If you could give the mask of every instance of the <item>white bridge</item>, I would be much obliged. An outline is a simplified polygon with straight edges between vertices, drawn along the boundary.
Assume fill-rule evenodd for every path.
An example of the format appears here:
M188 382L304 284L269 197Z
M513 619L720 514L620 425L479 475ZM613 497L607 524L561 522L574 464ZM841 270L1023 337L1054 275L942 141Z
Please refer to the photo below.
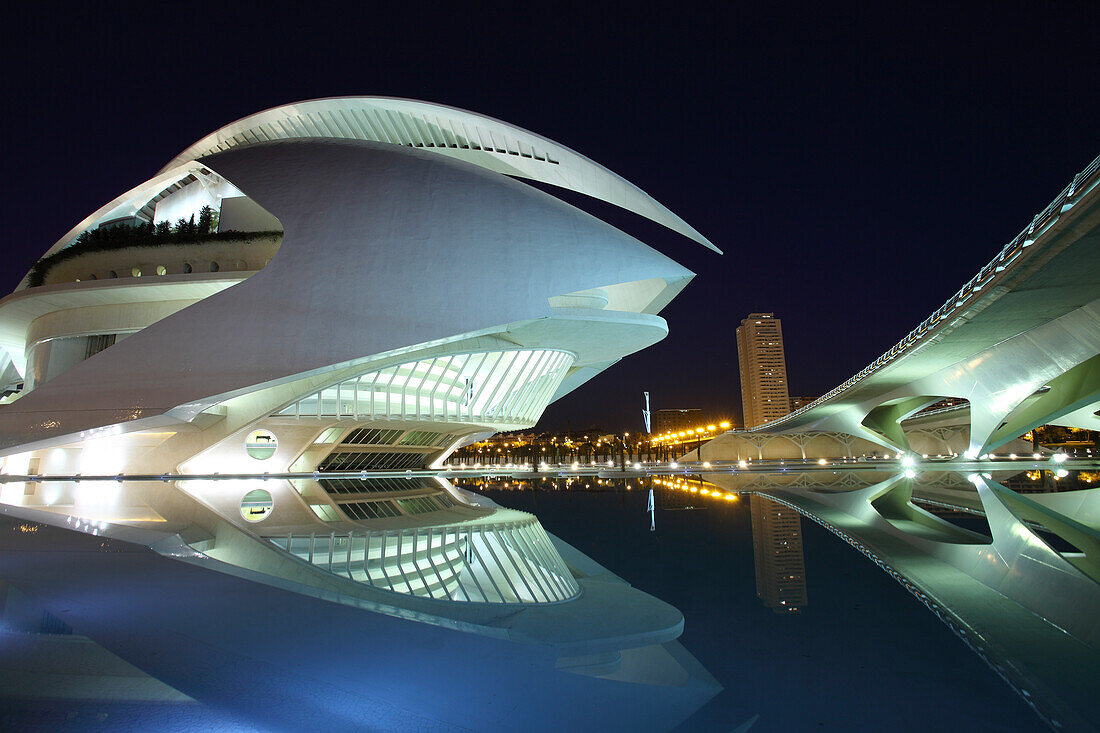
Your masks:
M968 401L969 440L965 453L971 458L993 451L1035 427L1049 423L1100 430L1100 291L1100 160L1095 159L991 261L940 308L878 359L818 400L779 419L748 431L734 432L709 444L706 453L725 458L722 445L740 436L828 433L851 435L900 452L910 448L901 423L923 409L948 397Z
M1094 730L1098 716L1096 666L1100 650L1100 489L1021 495L1000 482L1013 473L1004 454L1023 448L1012 440L1045 423L1100 430L1100 161L1098 157L952 298L880 358L812 404L753 430L728 432L684 457L687 462L707 458L713 469L702 476L728 491L749 490L789 505L847 541L890 573L947 623L1055 729ZM889 467L873 482L855 480L824 485L798 468L815 460L848 465L873 449L891 452ZM768 458L794 454L786 479L763 482L717 469L721 461ZM920 507L920 503L954 507L985 515L990 536L961 529ZM946 397L968 402L966 406L932 415L913 416ZM927 470L954 472L957 486L947 489L928 479ZM942 453L933 466L917 454ZM1027 468L1054 468L1045 457ZM943 443L930 449L937 434Z

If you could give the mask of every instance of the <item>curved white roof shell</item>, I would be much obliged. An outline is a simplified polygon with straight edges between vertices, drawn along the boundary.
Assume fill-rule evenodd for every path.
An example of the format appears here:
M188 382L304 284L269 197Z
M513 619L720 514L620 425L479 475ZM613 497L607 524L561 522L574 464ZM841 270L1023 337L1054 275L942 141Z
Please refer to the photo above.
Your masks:
M336 97L293 103L250 115L209 134L180 153L162 169L161 174L210 154L262 142L301 138L362 140L412 147L458 159L503 174L534 180L568 189L611 203L661 224L721 254L721 250L674 213L627 180L573 150L527 130L493 118L448 106L409 99L378 97Z
M266 384L279 384L418 345L442 344L461 335L511 330L511 324L531 324L522 344L514 334L509 342L524 348L556 347L574 353L587 378L622 357L663 338L668 326L655 314L693 276L690 271L614 227L544 192L478 166L413 149L369 141L300 139L234 148L174 168L151 191L193 168L228 180L283 224L282 246L264 269L151 325L65 371L4 408L0 418L0 451L34 442L141 420L172 419ZM638 311L616 312L571 306L555 308L551 299L604 288L605 298L619 298L615 285L635 283L646 295L623 299ZM14 305L72 290L102 291L106 283L61 283L9 297ZM598 328L594 318L607 320L607 329Z

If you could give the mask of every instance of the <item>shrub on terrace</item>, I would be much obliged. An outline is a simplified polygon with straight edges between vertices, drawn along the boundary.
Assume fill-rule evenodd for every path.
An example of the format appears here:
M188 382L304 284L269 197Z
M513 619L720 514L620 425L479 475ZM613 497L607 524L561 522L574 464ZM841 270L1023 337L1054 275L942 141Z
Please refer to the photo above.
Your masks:
M144 222L137 226L100 227L82 232L71 245L37 261L28 274L28 287L35 287L43 285L50 270L61 263L88 253L117 250L132 247L152 247L234 240L248 242L282 235L279 230L254 232L216 231L219 216L210 206L201 208L197 222L193 214L189 219L180 219L174 228L167 222L158 223Z

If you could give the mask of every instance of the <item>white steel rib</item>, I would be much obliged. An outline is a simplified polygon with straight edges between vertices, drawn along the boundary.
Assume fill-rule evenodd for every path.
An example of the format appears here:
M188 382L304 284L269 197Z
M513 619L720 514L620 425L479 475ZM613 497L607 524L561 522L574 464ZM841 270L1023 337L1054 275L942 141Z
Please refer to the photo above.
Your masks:
M719 249L689 224L629 181L569 148L527 130L490 117L449 106L408 99L380 97L337 97L306 101L280 106L242 118L200 139L169 162L161 173L217 152L263 142L303 138L364 140L413 147L458 159L503 174L554 185L611 203L665 226L721 254Z

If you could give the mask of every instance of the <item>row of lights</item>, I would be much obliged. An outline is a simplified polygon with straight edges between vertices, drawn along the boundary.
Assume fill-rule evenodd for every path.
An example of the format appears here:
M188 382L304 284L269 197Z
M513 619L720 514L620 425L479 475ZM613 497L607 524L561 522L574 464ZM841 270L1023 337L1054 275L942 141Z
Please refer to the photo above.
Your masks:
M690 441L699 439L703 437L708 437L719 429L727 430L731 427L731 423L726 420L717 424L713 424L702 427L694 428L681 431L667 431L654 436L651 439L653 443L670 443L677 444L686 440Z
M650 442L654 443L671 442L679 443L684 439L691 440L709 436L719 430L727 430L732 426L728 420L717 423L679 431L668 431L650 437ZM521 438L501 444L504 448L513 447L520 447L537 441L525 441ZM574 441L569 437L560 438L556 435L549 439L550 444L560 441L565 445L573 445ZM616 445L616 439L599 438L594 441L594 445ZM490 439L474 445L481 447L491 447L493 443ZM623 438L630 438L630 432L622 433ZM582 437L584 442L589 442L590 438L586 435Z
M539 442L535 439L525 440L521 437L516 438L510 438L511 442L506 441L500 444L505 448L512 447L521 447ZM563 445L574 445L573 439L568 436L563 437L553 436L548 441L553 444L561 441ZM594 442L595 445L611 445L615 444L614 439L597 438ZM488 446L490 447L497 442L490 438L472 445L481 447ZM585 435L581 441L577 441L578 444L587 442L591 442L589 436ZM631 433L627 432L622 434L623 438L629 437Z
M685 491L728 501L737 501L739 497L735 494L731 493L725 493L716 487L708 488L695 485L682 479L662 479L654 478L652 483L671 489Z
M869 460L900 460L905 467L912 467L916 460L914 456L897 453L892 456L888 453L882 456L872 455L865 459ZM824 466L843 463L847 464L850 460L846 457L832 463L826 458L817 459L816 464ZM614 461L598 462L593 460L585 467L615 467ZM1069 456L1063 452L1052 455L1051 460L1060 464L1068 460ZM503 467L527 470L531 469L531 464L527 463L520 464L506 463ZM746 469L752 463L751 459L740 459L737 464L739 468ZM464 461L457 466L461 469L483 467L479 461L468 466ZM979 455L978 460L991 460L999 458L995 453ZM570 466L573 470L581 469L582 463L574 461ZM1004 457L1016 461L1020 457L1013 452ZM549 468L550 464L543 462L538 463L540 470ZM638 462L633 462L632 467L637 470L642 468L642 464ZM1033 453L1031 457L1036 460L1043 458L1040 453ZM679 467L678 463L674 461L668 465L674 469ZM485 464L485 467L494 469L502 467L490 464ZM707 461L702 464L703 468L711 468L711 463ZM930 454L922 454L922 459L928 459ZM556 466L563 467L567 465L564 461ZM801 459L802 464L813 459ZM851 458L851 462L856 463L859 459ZM783 465L787 462L781 459L779 464ZM945 457L941 454L935 457L941 459ZM948 457L958 457L957 453ZM800 459L790 459L795 463ZM453 467L447 466L447 471Z

